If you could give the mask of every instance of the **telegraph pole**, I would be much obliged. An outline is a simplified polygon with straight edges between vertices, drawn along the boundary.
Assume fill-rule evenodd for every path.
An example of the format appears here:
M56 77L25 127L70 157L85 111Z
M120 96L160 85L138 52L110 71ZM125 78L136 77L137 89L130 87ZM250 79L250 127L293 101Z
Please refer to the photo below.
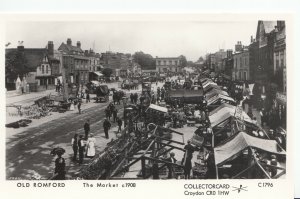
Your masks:
M68 92L68 81L66 75L65 67L66 67L63 63L62 66L62 80L63 88L62 86L63 94L63 100L66 101L67 101L69 95Z

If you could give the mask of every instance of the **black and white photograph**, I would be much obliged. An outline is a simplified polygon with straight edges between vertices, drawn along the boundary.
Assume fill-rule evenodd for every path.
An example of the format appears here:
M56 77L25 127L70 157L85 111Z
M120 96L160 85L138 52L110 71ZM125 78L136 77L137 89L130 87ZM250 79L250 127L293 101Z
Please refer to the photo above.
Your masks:
M152 180L159 179L164 180L285 179L287 171L286 162L288 136L287 131L287 55L287 33L288 23L280 18L272 20L259 19L234 21L227 20L211 21L207 20L154 20L125 20L57 21L53 20L9 21L5 24L5 90L6 104L5 135L5 165L6 180Z

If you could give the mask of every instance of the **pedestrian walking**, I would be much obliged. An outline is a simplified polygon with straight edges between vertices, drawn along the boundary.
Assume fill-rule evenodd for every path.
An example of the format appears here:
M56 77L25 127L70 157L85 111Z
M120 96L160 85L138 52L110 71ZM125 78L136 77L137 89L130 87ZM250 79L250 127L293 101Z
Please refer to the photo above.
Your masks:
M138 98L138 94L136 93L134 93L134 104L137 104Z
M189 139L187 142L187 146L186 144L184 148L186 151L185 153L188 155L186 155L186 159L187 159L191 160L193 156L193 154L195 150L195 148L191 145L191 141Z
M90 102L90 95L88 91L86 94L86 103Z
M86 156L89 158L93 158L95 155L95 146L96 140L93 134L90 134L90 136L87 141L87 152Z
M109 139L108 129L109 130L111 126L111 124L108 119L105 119L103 123L103 126L106 139Z
M121 132L122 125L123 123L121 119L122 118L118 118L117 120L118 126L118 132Z
M108 106L105 110L106 117L109 121L111 117L111 112L109 107Z
M118 109L117 111L116 107L113 112L113 122L116 122L117 120Z
M78 135L76 132L75 134L71 141L72 148L74 153L73 157L73 161L77 161L78 147Z
M83 135L80 135L79 138L78 143L79 157L79 164L82 164L83 163L84 153L85 144L84 143Z
M85 136L85 140L89 139L88 138L88 135L90 131L90 120L88 119L84 125Z
M77 107L78 109L79 114L81 114L81 101L79 99Z

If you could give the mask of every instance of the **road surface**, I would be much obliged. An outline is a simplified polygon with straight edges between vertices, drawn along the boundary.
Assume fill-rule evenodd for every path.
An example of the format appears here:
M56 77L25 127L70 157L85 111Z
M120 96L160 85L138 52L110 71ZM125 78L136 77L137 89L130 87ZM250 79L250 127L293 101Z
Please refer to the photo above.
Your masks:
M63 147L66 151L63 157L66 159L66 163L67 177L70 177L80 169L80 165L71 161L72 154L73 152L71 146L71 140L75 132L80 134L84 134L83 126L86 120L90 118L91 132L94 134L97 141L96 145L96 149L98 152L104 149L109 140L105 139L102 124L105 117L104 109L107 107L108 103L100 103L95 106L84 110L82 114L78 114L78 111L42 124L36 127L29 128L24 131L13 136L7 136L6 145L6 167L7 179L27 179L38 178L47 179L52 176L54 168L54 163L55 157L50 155L50 151L57 146ZM116 127L110 130L110 139L115 137L115 133ZM122 106L118 105L117 108L120 108L119 114L123 114ZM116 124L112 123L112 127L116 126ZM85 163L88 163L88 159L85 159Z

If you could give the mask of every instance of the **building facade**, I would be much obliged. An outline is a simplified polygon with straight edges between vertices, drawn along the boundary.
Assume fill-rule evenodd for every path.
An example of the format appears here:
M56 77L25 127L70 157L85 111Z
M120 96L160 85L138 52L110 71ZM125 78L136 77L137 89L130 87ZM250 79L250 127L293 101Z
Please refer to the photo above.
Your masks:
M233 55L233 63L232 80L242 81L246 81L249 80L249 52L247 48L244 48L242 52L238 52L234 54Z
M275 28L275 33L274 52L274 67L273 72L275 76L278 74L281 76L282 76L278 83L279 88L278 88L281 92L286 93L286 39L285 26L285 22L283 21L277 21L277 25Z
M274 30L276 25L276 21L258 21L258 25L256 35L256 40L258 43L258 54L257 52L258 57L257 61L258 61L256 70L255 71L255 76L254 76L256 81L262 83L260 84L265 84L266 82L270 80L273 73L274 63Z
M113 74L117 76L118 76L116 70L119 69L124 68L128 68L130 64L130 60L128 59L131 57L123 53L114 53L110 51L108 51L106 52L101 54L101 62L105 68L110 68L113 70Z
M227 52L223 49L218 50L220 51L215 52L214 56L215 66L214 71L218 73L219 72L224 72L225 68L223 67L224 65L223 66L223 61L227 56Z
M18 48L6 49L6 64L10 63L16 65L10 67L14 68L13 70L18 72L17 76L20 76L22 80L28 84L31 92L47 90L48 89L55 89L55 80L58 76L53 72L58 70L60 63L60 61L54 58L47 48L24 48L23 44L19 44ZM6 68L6 82L14 84L17 78L15 75L11 74L9 68ZM12 90L17 89L11 85L7 90ZM49 41L48 44L53 44L53 42Z
M163 58L161 57L157 57L155 58L156 64L156 71L162 73L175 72L173 73L182 72L182 66L180 57L167 57Z
M66 44L62 43L58 49L62 54L63 58L63 65L65 72L65 78L67 83L75 83L78 85L83 85L89 82L89 77L90 59L84 55L84 53L82 49L81 50L81 45L80 41L78 41L76 46L72 46L72 41L69 37Z

